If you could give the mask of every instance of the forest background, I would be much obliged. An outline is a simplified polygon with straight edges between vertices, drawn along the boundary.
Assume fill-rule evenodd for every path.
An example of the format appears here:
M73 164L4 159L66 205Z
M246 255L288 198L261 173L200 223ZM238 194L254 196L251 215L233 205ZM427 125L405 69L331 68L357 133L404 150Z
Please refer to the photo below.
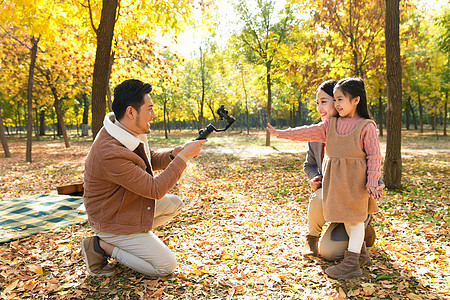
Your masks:
M386 126L387 115L384 9L384 1L327 1L299 0L283 2L267 1L226 2L222 1L104 1L105 5L100 1L4 1L0 3L0 112L0 135L5 153L9 153L5 136L18 135L26 131L30 139L33 129L36 139L47 134L64 137L66 147L70 147L68 129L76 130L76 135L95 135L101 127L104 114L111 110L111 93L114 86L128 78L137 78L154 84L153 96L157 112L154 128L164 130L166 138L171 129L201 129L210 121L218 121L216 111L221 103L237 118L234 128L249 132L251 128L264 129L268 120L280 127L295 126L317 122L320 118L315 110L315 89L324 79L357 76L365 79L371 109L382 135ZM437 2L431 8L411 1L401 1L399 15L402 80L401 119L407 130L412 126L422 132L426 124L446 136L449 80L449 2ZM193 32L193 41L179 40L185 31ZM27 156L27 161L31 161L31 142ZM107 19L107 11L108 7L113 18ZM270 136L266 135L266 145L270 145Z

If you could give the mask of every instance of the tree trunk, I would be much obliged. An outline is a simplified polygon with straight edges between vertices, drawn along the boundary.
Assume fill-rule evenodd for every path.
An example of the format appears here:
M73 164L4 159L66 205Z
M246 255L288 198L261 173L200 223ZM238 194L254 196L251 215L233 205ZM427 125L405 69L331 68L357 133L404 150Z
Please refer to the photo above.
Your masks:
M271 92L271 62L269 61L267 62L266 63L266 68L267 74L266 72L267 88L268 91L267 96L267 123L271 123L271 109L272 105ZM266 129L266 146L270 146L270 132ZM267 128L267 124L263 124L265 125L263 128Z
M32 46L31 51L31 60L29 70L28 84L27 91L27 110L28 114L27 125L27 135L26 156L26 162L32 162L32 120L33 122L32 113L32 99L33 83L35 66L37 55L37 47L40 37L36 38L33 36L31 39Z
M172 132L171 131L171 125L169 111L170 110L166 109L167 119L167 121L168 133Z
M51 88L54 98L54 106L58 121L59 126L65 142L65 147L69 149L70 145L68 137L67 132L64 121L62 113L60 108L59 101L57 93L56 88L52 87Z
M35 135L38 142L40 140L39 131L39 122L38 109L39 108L35 107Z
M383 136L383 106L381 94L381 89L378 91L380 92L379 99L378 103L379 101L378 110L379 108L378 117L379 135L382 136Z
M448 103L448 91L446 91L446 98L444 104L444 112L443 129L443 135L446 136L447 136L447 125Z
M166 118L166 100L164 100L163 107L163 122L165 135L165 139L168 139L167 127Z
M45 110L40 110L40 117L39 115L40 120L40 124L39 133L41 136L45 136L46 132L45 117Z
M11 156L7 142L4 129L3 117L1 109L1 102L0 105L0 138L4 152L6 158L12 157Z
M419 117L420 129L420 133L423 133L423 108L420 95L420 90L418 87L418 96L419 112Z
M414 124L414 129L416 130L418 129L416 116L414 110L413 106L412 108L411 100L411 96L409 96L407 100L407 105L409 108L410 109Z
M298 112L299 126L302 126L303 125L302 116L302 109L301 94L300 95L298 99Z
M406 129L409 130L410 128L409 112L408 104L407 103L407 99L406 101L405 109L405 113Z
M245 98L246 114L247 132L247 136L249 133L249 118L248 101L248 97L245 84L245 80L243 70L241 66L240 71L241 69L241 74L242 82L244 93Z
M82 95L83 99L83 108L84 106L82 125L81 123L82 136L88 136L89 132L88 131L89 110L89 105L88 101L87 94L83 93Z
M113 36L116 18L116 12L118 4L118 0L103 0L103 3L100 22L97 32L97 45L93 76L92 91L92 130L94 139L103 125L103 120L106 113L106 93L109 83L108 75L110 62L111 50Z
M386 156L384 166L384 181L387 188L401 188L401 170L402 166L401 153L401 123L402 101L402 73L400 57L399 28L399 0L385 0L385 32L386 54L387 95L388 102L387 111L387 139Z
M110 76L111 78L112 67L114 63L115 55L115 51L112 51L110 58L110 60L108 72L108 82L106 91L108 106L110 112L112 112L112 100L111 91L109 86Z

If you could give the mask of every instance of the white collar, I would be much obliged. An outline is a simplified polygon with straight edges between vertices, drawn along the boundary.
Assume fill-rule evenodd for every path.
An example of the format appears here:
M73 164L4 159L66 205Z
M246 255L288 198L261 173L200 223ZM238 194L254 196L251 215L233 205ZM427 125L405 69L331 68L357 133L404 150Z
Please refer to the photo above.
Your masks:
M113 112L109 112L111 113L106 114L104 121L104 126L106 130L110 135L121 143L130 150L133 151L137 148L142 141L137 137L134 136L114 123L116 120L115 116Z

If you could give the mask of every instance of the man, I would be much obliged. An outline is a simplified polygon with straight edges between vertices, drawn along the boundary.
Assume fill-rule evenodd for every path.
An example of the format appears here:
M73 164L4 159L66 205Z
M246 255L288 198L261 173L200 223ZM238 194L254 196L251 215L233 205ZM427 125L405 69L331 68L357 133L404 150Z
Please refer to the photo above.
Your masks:
M108 264L107 257L111 257L136 271L149 276L161 277L169 274L176 268L176 259L172 252L151 230L167 222L181 210L183 204L180 197L166 193L178 182L189 158L197 157L205 140L188 142L182 146L177 146L172 151L156 152L149 149L147 135L150 131L150 122L155 116L152 99L149 94L152 89L151 85L135 79L130 79L119 84L114 91L113 112L105 115L104 126L96 137L85 163L84 184L84 200L89 222L97 236L84 238L81 245L88 272L93 276L109 276L114 274L114 268ZM153 170L163 170L158 176L154 176Z

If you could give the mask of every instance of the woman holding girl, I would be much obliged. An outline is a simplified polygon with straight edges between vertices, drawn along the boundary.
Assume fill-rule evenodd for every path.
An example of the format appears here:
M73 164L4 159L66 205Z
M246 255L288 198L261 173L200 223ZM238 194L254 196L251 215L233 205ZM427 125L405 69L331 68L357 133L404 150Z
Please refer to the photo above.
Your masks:
M323 178L322 183L323 191L323 214L326 221L337 223L343 223L349 237L348 247L344 254L344 259L340 264L328 268L324 271L331 277L341 279L362 276L360 266L370 262L364 239L365 226L364 222L368 215L379 211L376 202L381 199L382 191L378 186L378 179L380 178L381 156L376 126L368 110L364 82L358 78L346 78L339 81L334 88L334 105L339 115L316 125L306 126L283 130L276 130L268 123L268 130L279 138L326 143L325 153L323 161Z

